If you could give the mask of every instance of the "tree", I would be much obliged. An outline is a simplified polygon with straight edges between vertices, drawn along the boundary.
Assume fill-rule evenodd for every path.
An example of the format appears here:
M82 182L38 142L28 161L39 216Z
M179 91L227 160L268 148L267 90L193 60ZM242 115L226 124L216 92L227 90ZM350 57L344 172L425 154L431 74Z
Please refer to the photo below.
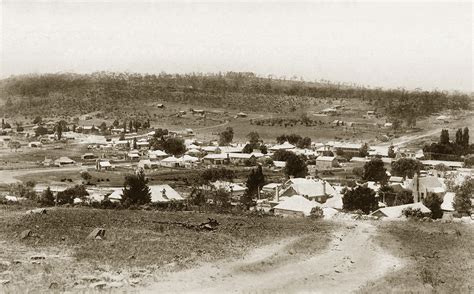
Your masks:
M260 146L260 152L263 154L267 154L268 152L266 145L262 144Z
M246 135L249 140L249 144L250 144L252 148L257 148L259 144L260 138L259 134L258 133L253 131Z
M246 144L243 149L242 152L245 153L249 154L253 152L253 146L250 144Z
M84 197L89 195L89 193L88 193L83 185L77 185L75 186L67 189L63 191L57 193L57 204L59 205L68 204L72 204L74 203L74 199L77 198L84 199Z
M395 158L396 156L396 154L394 150L394 146L392 145L391 145L388 150L388 157L391 158Z
M285 170L285 174L288 176L300 177L304 177L307 175L308 171L307 166L303 158L293 153L289 152L290 154L286 160Z
M419 172L423 167L422 163L419 161L415 159L407 158L402 158L395 161L393 161L391 165L391 171L392 175L407 178L413 178L414 174Z
M215 206L221 211L228 210L231 206L231 196L228 192L221 188L217 190L213 193L212 194L212 199Z
M54 206L55 204L55 199L50 187L47 187L47 189L43 191L43 192L40 197L39 201L41 205L46 206Z
M130 133L133 132L133 124L132 120L130 120L128 125L128 129Z
M471 198L473 194L474 188L474 178L467 177L464 182L460 185L455 187L455 196L453 204L454 208L458 213L470 215L472 206Z
M280 150L275 151L273 155L273 160L278 161L285 161L294 154L294 153L284 150L280 149Z
M449 141L449 133L447 129L443 129L441 132L439 143L442 144L447 144L451 143Z
M46 129L46 128L42 126L38 126L35 131L35 135L36 137L48 134L48 129Z
M428 208L431 210L431 218L436 219L442 218L443 214L443 212L441 208L441 205L443 201L440 196L434 193L428 193L426 197L423 200L423 204Z
M359 150L359 156L362 157L367 157L369 155L368 151L369 147L367 143L364 143Z
M364 167L363 180L370 181L382 182L382 183L387 181L387 176L383 161L379 158L374 158L369 161L370 162L365 163Z
M344 196L342 200L343 200L343 209L349 211L361 210L367 214L374 211L378 208L378 203L375 191L367 187L363 186L359 186L350 189L344 188L342 192Z
M203 189L197 188L198 187L193 187L189 197L189 204L199 206L199 210L201 210L201 208L205 203L206 205L206 197L204 192Z
M132 205L143 205L151 202L151 194L150 189L147 184L147 181L144 173L141 169L137 174L131 175L126 175L125 179L122 198L121 202L124 207L129 207Z
M120 124L118 120L116 118L113 123L113 125L115 128L119 128L118 127Z
M137 148L137 139L135 138L133 138L133 145L132 146L135 151Z
M463 144L463 132L461 128L459 128L456 133L455 138L455 144L458 145L462 146Z
M243 204L247 209L254 205L253 199L259 192L265 184L265 177L263 173L262 166L259 165L256 169L252 169L249 174L247 178L246 185L246 190L244 195L241 199L241 204Z
M462 143L461 145L465 147L468 147L469 145L469 139L470 141L469 135L469 131L468 127L465 127L463 133L462 139Z
M201 173L199 178L200 184L208 184L212 182L214 182L218 180L223 180L232 181L235 177L235 172L232 170L224 168L210 168L205 170Z
M407 190L404 190L397 192L393 189L393 187L387 185L383 185L379 190L378 193L382 198L382 202L383 202L388 206L394 206L408 204L413 203L413 197L411 192Z
M81 171L81 178L86 181L90 181L92 178L92 176L87 171L83 171L82 173Z
M17 141L11 141L8 143L8 147L12 150L15 149L15 153L20 147L21 149L21 143Z
M221 132L219 135L219 144L223 146L230 144L232 142L234 134L233 128L229 127L227 127L225 131Z
M32 123L34 124L38 124L42 122L42 120L41 116L36 116Z
M102 122L99 127L99 128L103 134L107 129L107 125L106 122Z
M303 137L305 138L301 138L296 144L297 147L300 148L310 148L311 146L311 138L307 137Z
M345 153L344 152L341 148L337 148L336 151L336 155L339 156L344 156Z
M55 127L55 129L56 135L58 140L61 140L62 137L63 127L61 123L57 123Z
M180 138L168 138L163 142L162 146L163 148L166 153L171 154L177 156L184 154L186 151L186 147L184 143L184 140Z

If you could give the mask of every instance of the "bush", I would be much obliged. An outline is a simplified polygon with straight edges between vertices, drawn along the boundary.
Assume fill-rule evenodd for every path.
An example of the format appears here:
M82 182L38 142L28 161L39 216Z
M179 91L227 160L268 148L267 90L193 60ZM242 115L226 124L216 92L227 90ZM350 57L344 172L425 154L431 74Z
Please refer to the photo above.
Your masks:
M79 198L84 201L85 196L88 196L89 194L83 185L77 185L75 186L67 189L61 192L57 192L57 204L60 205L69 204L73 204L75 198Z
M40 195L39 203L44 206L54 206L55 204L55 198L49 186L45 191L44 190L41 196Z
M317 219L322 218L324 217L324 213L322 209L323 208L318 207L314 207L311 209L310 216L312 218L313 218Z
M121 201L123 206L127 208L131 207L133 205L139 205L148 204L151 200L151 194L150 189L147 184L143 170L141 170L135 175L129 175L125 177L123 193Z
M345 188L343 191L344 196L343 199L343 209L348 211L361 210L366 214L370 213L371 211L375 211L378 207L378 202L376 198L376 194L375 191L367 187L362 186L358 186L355 188L349 189Z
M431 218L436 219L442 218L443 214L443 212L441 208L441 205L443 201L438 195L434 194L428 193L427 197L423 200L423 204L431 210Z
M426 215L420 211L422 210L418 209L420 208L414 209L410 207L403 209L402 213L405 217L410 218L422 218Z

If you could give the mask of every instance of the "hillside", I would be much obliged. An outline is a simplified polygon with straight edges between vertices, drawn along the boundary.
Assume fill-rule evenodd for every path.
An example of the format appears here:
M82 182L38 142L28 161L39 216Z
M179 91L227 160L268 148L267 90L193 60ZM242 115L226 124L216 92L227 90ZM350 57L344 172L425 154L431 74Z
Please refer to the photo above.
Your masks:
M0 98L4 103L0 110L1 114L32 116L52 112L57 115L66 116L78 115L100 110L113 115L138 112L145 109L151 103L175 103L192 107L202 107L223 108L230 110L287 113L305 109L322 101L327 104L336 104L345 99L361 100L388 116L406 119L415 116L425 116L444 110L469 109L471 98L467 95L458 93L452 94L436 91L418 91L371 89L359 87L351 87L334 84L284 80L257 77L254 73L198 74L174 75L168 74L150 75L100 72L88 75L70 74L50 74L17 76L2 80L0 84Z

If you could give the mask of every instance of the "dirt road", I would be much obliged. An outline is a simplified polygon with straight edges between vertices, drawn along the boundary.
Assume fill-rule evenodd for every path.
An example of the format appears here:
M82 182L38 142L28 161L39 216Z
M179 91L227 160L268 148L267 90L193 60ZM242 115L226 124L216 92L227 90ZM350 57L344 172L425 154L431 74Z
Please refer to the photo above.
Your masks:
M245 293L251 292L266 293L280 292L289 293L299 292L324 293L345 293L354 291L369 282L384 276L387 272L401 268L402 261L388 254L378 247L372 239L376 231L376 227L368 223L358 222L356 226L348 224L335 234L333 240L327 250L319 254L302 258L294 257L286 250L288 246L300 239L288 239L256 250L240 260L211 264L206 264L196 268L157 277L156 281L139 292L152 293Z

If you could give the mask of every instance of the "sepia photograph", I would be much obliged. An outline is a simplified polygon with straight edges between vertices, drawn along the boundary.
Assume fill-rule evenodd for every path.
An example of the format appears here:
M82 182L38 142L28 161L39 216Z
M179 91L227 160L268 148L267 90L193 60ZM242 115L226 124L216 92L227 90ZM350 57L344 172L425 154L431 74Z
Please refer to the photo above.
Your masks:
M247 1L243 0L0 0L0 293L318 293L322 294L357 293L474 293L474 21L474 1L404 0L316 0L312 1L274 0Z

